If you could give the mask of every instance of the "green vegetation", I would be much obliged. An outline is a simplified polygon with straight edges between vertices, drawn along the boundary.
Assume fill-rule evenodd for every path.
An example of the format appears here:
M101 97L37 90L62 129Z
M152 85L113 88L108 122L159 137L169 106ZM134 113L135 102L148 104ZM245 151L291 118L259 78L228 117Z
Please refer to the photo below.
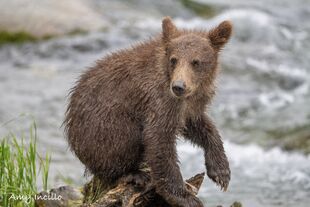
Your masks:
M20 31L22 32L15 32L1 31L0 29L0 46L6 44L10 43L13 44L21 44L27 42L35 42L44 40L48 40L56 36L47 35L42 37L38 37L34 36L33 35L26 32ZM67 34L69 36L83 35L87 34L87 31L79 29L77 29L72 31Z
M73 30L67 34L70 36L81 35L85 35L89 32L88 31L80 29L76 29L74 30Z
M192 0L180 0L183 5L187 8L191 10L198 15L203 17L210 18L216 15L219 12L216 9L209 5Z
M32 36L32 35L25 32L18 32L14 33L5 31L0 31L0 45L7 43L23 43L29 41L36 41L37 39L36 37Z
M47 190L48 180L48 174L50 161L50 157L47 153L44 158L38 155L36 141L37 141L36 126L34 122L30 129L29 142L25 143L25 137L17 138L13 133L1 140L0 151L0 206L7 207L15 207L34 206L34 201L33 197L38 191L38 179L40 175L42 178L42 185L44 190Z
M235 201L231 206L232 207L242 207L242 204L239 202Z
M280 142L282 146L282 148L289 151L296 150L300 151L306 154L310 154L310 127L309 123L304 125L292 128L288 128L268 131L268 134L278 142L276 143Z

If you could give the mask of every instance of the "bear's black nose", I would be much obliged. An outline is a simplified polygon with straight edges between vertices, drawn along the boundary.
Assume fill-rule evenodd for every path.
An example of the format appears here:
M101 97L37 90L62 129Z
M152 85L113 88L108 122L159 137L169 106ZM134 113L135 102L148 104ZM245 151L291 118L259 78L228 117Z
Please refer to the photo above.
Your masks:
M173 93L177 96L181 96L184 95L185 91L185 82L181 80L176 80L178 81L174 81L172 85L172 89Z

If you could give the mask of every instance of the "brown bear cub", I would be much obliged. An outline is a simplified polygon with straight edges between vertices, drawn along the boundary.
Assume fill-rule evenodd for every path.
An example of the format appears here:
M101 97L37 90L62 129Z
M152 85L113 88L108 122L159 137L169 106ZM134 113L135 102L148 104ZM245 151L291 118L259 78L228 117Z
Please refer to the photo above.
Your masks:
M229 21L225 21L210 31L180 30L172 22L171 18L167 17L162 20L162 34L155 38L130 48L113 53L98 61L95 66L86 71L81 77L71 92L65 123L67 136L70 147L90 172L99 177L105 182L111 183L124 176L137 173L140 164L145 161L152 170L151 176L152 182L156 187L156 192L161 195L171 204L177 206L202 206L201 201L186 190L178 164L176 149L177 136L181 135L195 144L203 148L207 173L210 178L226 190L230 180L230 170L229 165L218 130L205 111L215 92L215 81L218 71L218 56L220 51L231 36L232 26Z

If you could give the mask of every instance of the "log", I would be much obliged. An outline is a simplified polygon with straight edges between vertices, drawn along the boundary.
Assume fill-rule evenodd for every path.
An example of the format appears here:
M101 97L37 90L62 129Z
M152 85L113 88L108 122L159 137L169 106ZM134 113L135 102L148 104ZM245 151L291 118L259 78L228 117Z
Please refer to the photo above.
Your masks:
M35 201L35 206L40 207L70 207L74 206L87 207L155 207L169 207L170 205L159 195L155 192L155 188L150 181L138 186L135 184L128 182L128 179L120 179L118 182L111 186L107 186L95 177L81 189L65 186L50 190L49 192L42 192L37 195ZM196 196L204 179L205 173L200 173L185 181L186 188L194 195ZM147 167L140 171L150 178L150 171ZM45 198L55 198L53 199L47 199Z
M48 192L44 191L35 196L35 206L38 207L170 207L170 205L159 195L155 192L155 188L151 183L150 179L145 183L138 186L135 184L128 182L128 179L121 179L113 185L107 185L101 182L99 178L93 177L93 179L81 188L74 188L70 186L64 186L52 189ZM205 173L201 173L192 177L185 181L185 186L193 195L197 195L202 183L204 179ZM145 166L139 170L150 178L150 169ZM241 202L235 202L229 207L242 207ZM220 204L216 207L222 207Z

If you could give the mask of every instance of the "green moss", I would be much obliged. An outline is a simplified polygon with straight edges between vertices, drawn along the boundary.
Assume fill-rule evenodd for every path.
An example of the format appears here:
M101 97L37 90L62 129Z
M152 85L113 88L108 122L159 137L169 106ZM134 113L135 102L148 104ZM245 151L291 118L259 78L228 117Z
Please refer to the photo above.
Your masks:
M88 31L80 29L74 29L76 30L73 30L67 34L71 36L80 35L84 35L88 33Z
M300 134L299 136L295 137L287 138L284 143L283 148L286 150L296 150L296 149L300 150L306 154L310 154L310 133L306 134Z
M113 185L108 185L104 183L102 183L100 179L96 177L92 177L94 178L88 183L84 185L83 191L84 199L84 203L86 203L90 204L95 202L96 201L105 194L111 189L117 186Z
M21 44L27 42L33 42L51 39L51 38L56 37L51 35L46 35L42 37L36 37L33 35L26 32L16 32L0 31L0 46L6 44ZM85 35L87 32L88 31L77 29L68 33L67 35L71 36L80 35Z
M2 45L8 43L18 43L18 44L30 41L35 41L39 39L37 38L32 35L25 32L19 32L13 33L5 31L0 31L0 45Z
M290 151L294 150L298 150L303 152L307 154L310 154L310 126L308 125L304 125L302 126L296 127L292 129L284 129L272 130L268 131L268 133L277 143L279 142L283 143L281 144L283 148L284 149Z
M209 5L197 2L198 1L188 0L180 0L183 5L187 8L191 10L198 15L203 17L210 18L216 15L217 11L218 13L217 9L216 9Z
M242 204L239 202L235 201L231 206L232 207L242 207Z

